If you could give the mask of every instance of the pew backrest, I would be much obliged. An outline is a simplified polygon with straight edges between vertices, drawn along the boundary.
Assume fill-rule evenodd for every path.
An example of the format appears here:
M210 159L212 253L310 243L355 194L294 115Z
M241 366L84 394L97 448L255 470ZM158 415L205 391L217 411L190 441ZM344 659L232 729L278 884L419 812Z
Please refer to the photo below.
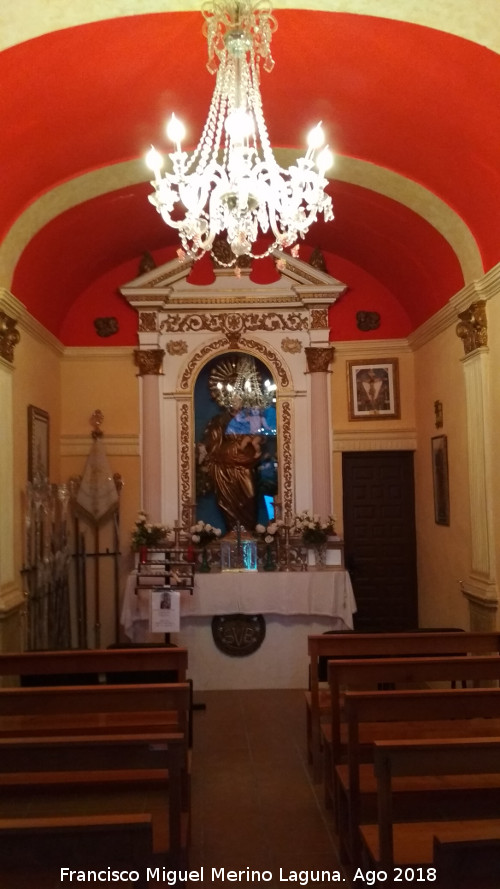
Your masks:
M124 681L124 674L160 673L173 673L177 675L169 681L185 682L188 663L188 653L186 648L178 647L153 647L151 648L122 648L86 650L43 651L0 654L0 678L31 678L35 680L40 677L58 679L58 677L72 677L87 676L98 682Z
M374 742L374 766L378 788L378 813L380 862L383 867L392 867L394 862L392 800L392 778L396 776L418 776L496 774L500 772L500 738L486 738L466 739L455 739L383 741Z
M333 763L338 762L341 755L341 725L343 716L342 703L346 691L357 689L368 689L383 685L417 686L425 689L429 683L486 682L500 680L500 656L495 654L480 656L455 656L404 658L382 658L355 660L337 660L328 662L328 675L330 691L331 717L331 739Z

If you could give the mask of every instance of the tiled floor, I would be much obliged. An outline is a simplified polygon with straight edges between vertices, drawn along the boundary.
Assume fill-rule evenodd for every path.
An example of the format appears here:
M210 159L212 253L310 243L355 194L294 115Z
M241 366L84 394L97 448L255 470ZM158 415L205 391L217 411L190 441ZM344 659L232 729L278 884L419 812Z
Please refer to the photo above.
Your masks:
M306 760L304 694L299 690L256 690L252 691L216 691L195 695L195 702L206 703L206 711L195 711L192 783L192 845L189 865L193 869L204 867L204 883L211 886L212 868L265 870L273 873L273 879L266 884L274 886L280 883L280 867L284 877L291 871L340 870L332 827L332 817L323 807L321 785L313 785Z

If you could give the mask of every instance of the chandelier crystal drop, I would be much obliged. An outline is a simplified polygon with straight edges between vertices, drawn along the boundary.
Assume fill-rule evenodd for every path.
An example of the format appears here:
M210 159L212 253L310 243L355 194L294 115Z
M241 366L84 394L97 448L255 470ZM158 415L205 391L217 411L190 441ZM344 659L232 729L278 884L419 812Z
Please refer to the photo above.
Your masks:
M216 237L225 231L232 254L231 261L217 263L230 267L236 265L239 257L262 258L276 249L291 248L305 234L321 212L326 222L333 219L332 200L325 192L326 183L325 172L333 162L332 152L325 146L322 127L320 123L309 133L307 153L286 170L279 166L273 154L263 114L259 83L260 64L269 73L274 65L270 48L272 35L277 26L268 3L257 0L215 0L202 6L208 47L208 70L216 75L216 84L207 119L198 145L191 155L181 149L186 129L173 114L167 128L167 135L174 145L168 171L163 172L164 158L152 147L145 160L154 174L154 192L148 198L161 215L166 224L178 230L182 246L181 254L194 261L211 250ZM273 243L262 253L256 254L251 251L260 233L265 236L269 234Z

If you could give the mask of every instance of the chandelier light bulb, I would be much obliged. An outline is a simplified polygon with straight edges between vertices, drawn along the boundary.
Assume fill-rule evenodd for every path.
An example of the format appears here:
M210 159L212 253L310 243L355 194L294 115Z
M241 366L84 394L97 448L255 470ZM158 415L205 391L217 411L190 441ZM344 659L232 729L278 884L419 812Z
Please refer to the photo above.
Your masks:
M309 131L307 139L308 147L312 153L319 148L324 145L325 138L324 133L322 126L322 122L319 122L316 126Z
M324 172L328 169L334 165L334 155L327 145L322 150L318 155L316 159L316 163L320 172Z
M167 225L177 230L181 241L182 257L194 261L213 251L214 239L224 234L232 257L228 262L217 256L218 265L236 267L239 257L261 258L277 250L298 249L298 242L322 213L325 221L333 220L332 200L326 192L325 170L332 164L332 153L324 145L325 139L321 121L308 135L306 153L287 169L279 166L272 151L263 111L260 90L260 66L269 73L274 65L270 47L273 33L277 26L269 3L255 0L214 0L202 5L208 47L208 70L217 78L206 122L199 143L192 153L183 152L180 145L186 133L183 123L173 114L167 128L167 136L176 149L169 154L170 166L162 173L163 159L153 148L148 154L147 163L155 173L154 192L148 197ZM262 234L271 244L262 252L256 254L254 245Z
M243 144L252 135L254 128L252 118L250 114L242 108L236 108L226 117L225 128L227 133L235 144Z
M176 145L176 151L180 152L181 148L181 143L185 136L186 132L185 127L181 120L178 119L173 112L171 118L167 125L166 130L167 137Z
M145 160L146 160L146 164L154 173L157 180L160 179L161 171L163 164L163 159L161 154L152 146L148 152L147 152Z

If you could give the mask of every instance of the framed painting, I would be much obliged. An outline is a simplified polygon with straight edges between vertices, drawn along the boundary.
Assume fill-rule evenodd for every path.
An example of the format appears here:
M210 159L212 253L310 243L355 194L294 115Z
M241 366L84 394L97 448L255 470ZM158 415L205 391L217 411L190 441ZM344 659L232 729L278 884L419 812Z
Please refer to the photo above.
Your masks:
M347 361L348 385L349 419L353 420L395 418L400 418L398 359L382 359L377 361L367 360Z
M37 474L45 478L49 479L49 417L48 413L32 405L28 405L28 480L32 482Z
M435 521L438 524L448 526L450 522L449 489L448 461L447 442L447 435L434 436L431 440L434 501Z

